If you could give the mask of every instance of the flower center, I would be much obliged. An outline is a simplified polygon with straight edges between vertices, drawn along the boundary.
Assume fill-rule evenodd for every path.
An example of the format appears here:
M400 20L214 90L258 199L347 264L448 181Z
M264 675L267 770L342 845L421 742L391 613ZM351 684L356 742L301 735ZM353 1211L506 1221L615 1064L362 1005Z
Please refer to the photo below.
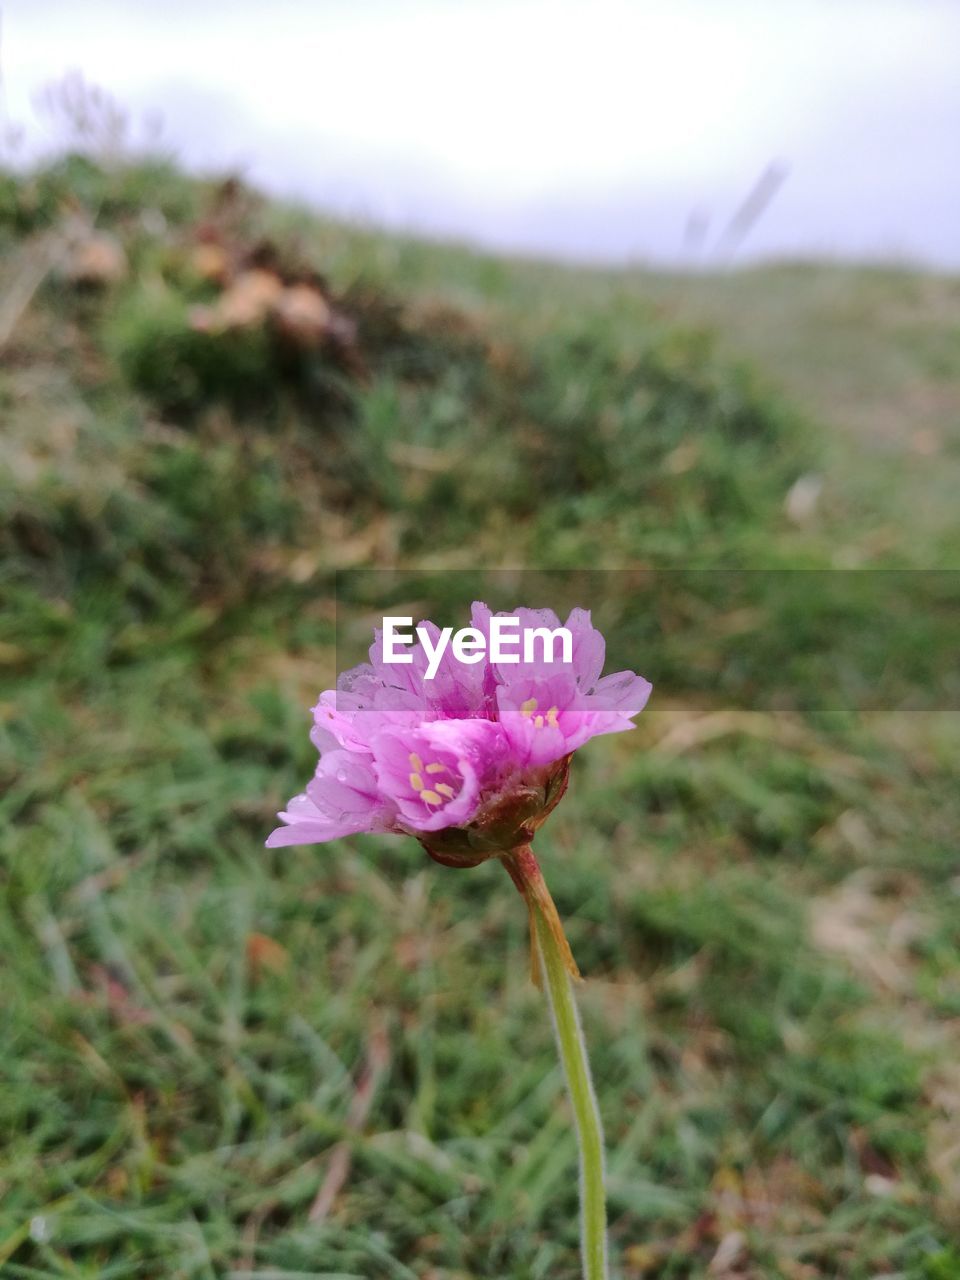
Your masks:
M537 714L538 702L536 698L529 698L521 704L520 709L521 715L530 720L536 729L542 729L545 724L550 727L558 728L558 708L555 704L549 708L545 715Z
M448 766L439 761L432 761L425 765L420 755L416 753L410 753L408 759L412 770L408 777L410 785L424 803L430 806L439 806L456 797L459 788L454 785L462 782L458 775ZM426 782L423 775L427 775Z

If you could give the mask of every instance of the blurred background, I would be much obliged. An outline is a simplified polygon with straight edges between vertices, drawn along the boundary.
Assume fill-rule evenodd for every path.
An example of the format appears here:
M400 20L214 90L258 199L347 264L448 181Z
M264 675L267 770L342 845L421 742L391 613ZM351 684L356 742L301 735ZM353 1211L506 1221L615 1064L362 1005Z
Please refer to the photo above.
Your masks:
M466 238L490 247L596 261L644 260L687 265L790 255L909 261L954 269L960 265L956 125L960 112L960 11L952 0L847 0L842 4L789 0L774 9L755 0L686 0L670 5L603 0L595 5L518 0L483 5L406 0L402 3L251 3L148 3L6 0L4 86L6 112L27 155L55 150L64 140L36 108L48 85L74 69L110 91L129 112L126 137L155 145L160 138L190 169L234 169L269 191L398 229Z
M427 863L414 841L361 837L316 849L264 850L276 810L310 778L309 709L386 608L455 625L475 591L502 605L589 606L610 637L611 660L652 678L656 691L635 732L590 743L537 847L586 982L579 992L607 1134L612 1246L621 1277L960 1279L960 825L957 637L960 461L960 243L956 141L960 119L960 9L953 3L428 4L6 3L0 5L0 940L5 1030L0 1047L0 1276L573 1280L578 1274L575 1151L541 997L528 981L525 912L499 866L458 873Z

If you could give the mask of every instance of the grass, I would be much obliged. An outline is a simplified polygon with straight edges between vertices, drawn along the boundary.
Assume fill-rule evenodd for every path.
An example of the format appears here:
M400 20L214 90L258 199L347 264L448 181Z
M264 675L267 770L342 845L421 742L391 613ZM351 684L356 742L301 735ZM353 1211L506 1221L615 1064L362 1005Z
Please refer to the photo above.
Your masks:
M566 1280L577 1275L575 1152L542 999L528 981L525 912L498 866L458 874L427 863L415 842L372 837L314 849L263 850L274 813L312 767L304 714L382 598L454 606L479 568L510 570L494 590L587 595L628 664L665 675L636 733L590 744L537 848L587 982L580 997L608 1139L612 1246L623 1277L960 1277L958 802L956 710L904 711L900 685L879 705L834 705L802 660L802 638L843 617L823 595L831 568L950 570L956 563L955 479L960 426L933 408L918 428L913 406L956 403L956 282L902 272L790 266L710 279L563 270L360 233L150 164L106 172L76 159L2 188L0 216L6 299L70 207L85 210L124 247L126 278L98 288L46 276L0 352L0 784L4 1036L0 1045L0 1273L5 1277L283 1277ZM319 272L355 335L340 347L289 349L262 332L200 338L187 318L216 292L194 269L196 243L212 222L218 242L239 253L265 240L291 277ZM791 593L734 601L715 568L808 570ZM899 625L910 689L931 679L907 642L937 609L921 602ZM823 482L816 509L790 517L787 494L810 474ZM845 622L849 637L877 631L869 590ZM946 625L919 652L948 653ZM870 397L883 404L883 429L871 430Z

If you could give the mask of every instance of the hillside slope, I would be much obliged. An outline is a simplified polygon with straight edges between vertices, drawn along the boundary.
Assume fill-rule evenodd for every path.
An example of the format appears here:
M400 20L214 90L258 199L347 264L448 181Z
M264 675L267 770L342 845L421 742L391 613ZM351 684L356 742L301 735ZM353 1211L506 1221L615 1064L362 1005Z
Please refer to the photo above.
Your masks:
M391 600L453 599L479 570L507 569L506 590L601 587L597 611L643 673L666 673L635 733L591 744L538 848L587 982L581 994L608 1137L612 1238L624 1276L903 1277L942 1280L960 1276L958 881L957 710L903 711L900 689L874 710L830 705L810 668L788 661L834 608L823 588L832 569L947 568L956 561L956 284L905 275L794 267L705 280L563 270L362 233L270 205L235 183L199 183L154 163L106 172L76 156L36 176L0 179L0 878L7 1032L0 1047L0 1270L7 1276L567 1278L577 1275L575 1158L540 1000L527 980L524 913L498 867L445 873L410 842L370 837L315 849L263 850L274 813L312 769L305 714L364 617L374 568ZM789 597L735 608L715 570L748 567L798 584ZM620 607L641 580L679 570L694 577L658 577L679 642ZM923 683L931 636L909 612L898 623L909 681ZM853 632L887 642L866 597ZM915 419L916 379L929 372L928 417ZM351 1161L342 1180L332 1153L344 1142ZM887 418L871 432L870 397Z

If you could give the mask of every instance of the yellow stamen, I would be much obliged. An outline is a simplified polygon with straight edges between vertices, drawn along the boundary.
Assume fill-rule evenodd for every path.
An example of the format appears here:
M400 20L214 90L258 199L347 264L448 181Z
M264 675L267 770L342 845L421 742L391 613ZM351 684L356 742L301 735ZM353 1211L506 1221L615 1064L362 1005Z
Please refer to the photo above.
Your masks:
M537 708L538 703L536 698L530 698L522 703L520 709L522 715L527 718L532 717Z
M435 786L435 790L450 799L454 798L455 794L453 787L446 783L437 783Z
M552 727L558 727L558 707L555 705L548 710L546 717L546 723Z
M427 765L425 772L429 774L435 774L443 772L447 772L447 767L439 762L434 762Z
M415 753L410 753L408 759L412 769L419 773L423 771L424 767L421 757Z
M436 805L441 805L444 799L435 790L425 789L420 792L420 798L429 804Z
M533 719L534 727L537 729L542 729L544 726L544 718L542 715L538 715Z
M420 792L424 789L424 783L420 774L416 772L412 772L409 776L409 781L411 786L415 791Z

